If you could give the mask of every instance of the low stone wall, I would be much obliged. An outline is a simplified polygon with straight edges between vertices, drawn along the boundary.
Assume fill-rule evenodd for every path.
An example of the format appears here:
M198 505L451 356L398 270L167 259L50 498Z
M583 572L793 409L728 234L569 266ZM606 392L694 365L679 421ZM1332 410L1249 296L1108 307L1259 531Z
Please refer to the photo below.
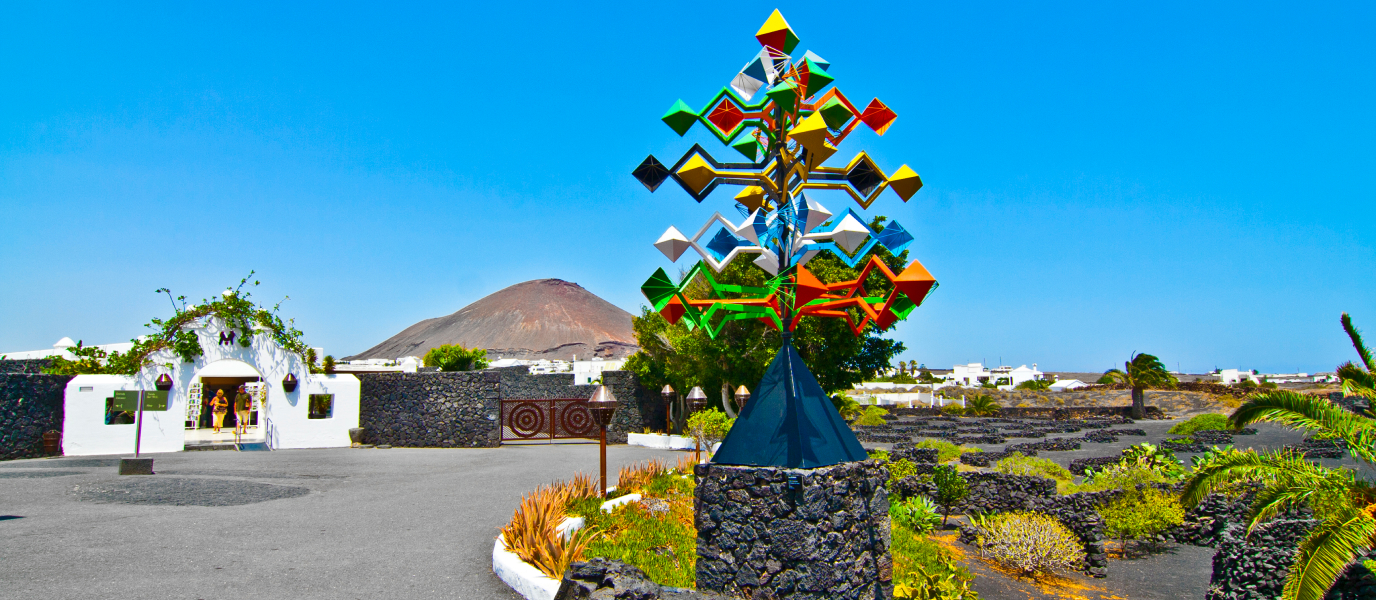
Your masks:
M723 593L747 592L753 598L791 598L800 600L892 598L891 532L885 468L873 460L813 469L789 469L705 464L696 466L695 517L697 536L696 584L699 590Z
M488 371L466 372L396 373L365 373L357 375L361 382L360 426L364 429L364 442L402 447L494 447L500 445L500 374Z
M1032 419L1065 420L1110 417L1120 417L1129 418L1131 414L1131 406L1120 407L1065 407L1061 408L1045 407L1004 407L997 413L997 417L1016 419ZM907 408L885 407L890 412L899 416L944 416L940 408ZM1146 419L1157 420L1166 418L1163 412L1156 406L1146 406L1145 411Z
M616 560L594 558L588 561L573 563L565 574L553 600L615 599L644 600L726 600L726 596L708 592L662 586L649 579L640 569Z
M0 461L44 456L42 437L43 433L52 430L61 431L63 427L65 386L73 377L62 375L45 375L18 373L0 373Z
M0 359L0 374L42 374L42 370L51 364L51 359L43 358L45 359Z

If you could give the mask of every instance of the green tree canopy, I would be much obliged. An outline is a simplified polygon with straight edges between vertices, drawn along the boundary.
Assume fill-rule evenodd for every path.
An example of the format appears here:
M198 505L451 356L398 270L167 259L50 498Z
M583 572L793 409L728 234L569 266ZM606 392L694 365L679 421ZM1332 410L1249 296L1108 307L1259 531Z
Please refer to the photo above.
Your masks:
M640 350L628 359L625 369L634 372L646 386L656 390L667 384L682 393L701 385L715 406L736 386L757 387L781 343L780 333L759 320L737 320L726 325L714 340L701 328L690 331L683 322L673 325L645 306L640 316L633 318L633 327ZM843 319L804 317L795 330L792 343L827 394L845 390L889 367L893 357L905 350L902 343L880 337L881 332L873 324L867 325L860 336L855 336ZM858 279L861 269L851 268L830 253L821 253L807 263L807 269L825 284ZM771 278L767 273L747 260L735 260L716 277L717 283L761 287ZM901 271L907 264L907 251L895 256L877 244L870 254L877 254L892 270ZM870 275L865 288L870 295L886 294L893 286L881 275ZM704 298L710 291L700 279L686 292L690 298ZM880 231L880 216L871 223L871 227ZM718 400L715 390L722 390L723 398Z
M486 357L486 349L467 349L458 344L446 344L429 350L423 358L423 365L429 367L439 367L440 371L451 372L477 370L485 369L489 363Z

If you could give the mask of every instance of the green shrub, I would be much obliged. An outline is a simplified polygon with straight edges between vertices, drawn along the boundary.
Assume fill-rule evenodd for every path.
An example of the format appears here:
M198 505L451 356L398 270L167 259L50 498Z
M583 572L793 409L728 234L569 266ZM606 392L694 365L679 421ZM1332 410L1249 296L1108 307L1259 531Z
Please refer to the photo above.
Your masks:
M879 449L873 449L868 452L869 458L873 460L884 462L890 462L890 454L887 450Z
M1015 386L1015 389L1019 389L1037 391L1042 391L1050 389L1052 382L1047 380L1037 379L1025 381Z
M1141 485L1169 483L1169 479L1156 470L1136 463L1111 465L1102 469L1087 471L1083 484L1067 486L1066 492L1071 493L1116 490L1134 490Z
M1015 453L997 462L993 467L993 470L1001 473L1048 478L1060 483L1067 483L1073 481L1074 477L1069 471L1049 459L1025 456L1020 453Z
M982 553L1004 566L1026 576L1073 568L1083 561L1084 553L1079 539L1055 518L1043 514L1018 512L1001 514L980 519L976 523L976 544Z
M905 459L889 462L887 466L890 475L887 484L887 489L891 495L895 493L897 482L905 477L912 476L917 474L917 468L915 464L909 460Z
M969 588L974 577L950 552L935 541L924 538L902 528L894 527L892 534L891 552L893 563L894 598L906 600L979 600L978 594Z
M710 448L713 443L723 439L734 424L734 419L727 416L723 411L713 408L693 413L687 420L687 433L696 439L700 448Z
M861 413L861 405L855 400L845 393L839 393L831 395L830 399L840 415L845 421L850 421L858 417Z
M921 535L931 532L941 520L937 505L931 500L923 496L918 496L899 502L890 502L890 515L894 526L903 528L915 534Z
M1140 489L1129 489L1098 511L1104 522L1106 534L1119 540L1123 556L1127 555L1127 541L1156 535L1183 523L1184 511L1178 498L1175 494L1151 487Z
M943 440L927 439L914 444L914 448L929 448L938 450L938 455L937 462L944 463L958 459L962 454L970 452L982 452L983 450L978 448L959 446Z
M955 416L963 416L967 410L959 404L955 403L951 403L941 407L941 412L946 415Z
M1187 436L1201 430L1229 430L1233 429L1227 417L1221 414L1212 413L1195 416L1172 427L1167 433Z
M889 414L887 410L878 406L868 406L861 412L860 416L856 417L852 422L853 425L870 426L883 425L886 423L882 416Z
M946 465L937 466L933 475L933 481L937 489L935 501L943 507L943 527L949 517L951 507L965 498L968 493L968 483L953 466Z
M1136 464L1155 471L1164 477L1172 480L1184 478L1185 473L1182 461L1176 458L1172 451L1149 443L1139 443L1124 450L1119 465Z

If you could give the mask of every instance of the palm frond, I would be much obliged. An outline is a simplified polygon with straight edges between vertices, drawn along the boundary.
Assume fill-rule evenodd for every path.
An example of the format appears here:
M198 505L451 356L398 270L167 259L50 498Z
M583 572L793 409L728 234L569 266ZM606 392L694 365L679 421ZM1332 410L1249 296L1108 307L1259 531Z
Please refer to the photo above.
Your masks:
M1277 390L1255 394L1234 412L1229 421L1237 429L1256 422L1271 422L1315 432L1330 434L1345 441L1352 456L1367 463L1376 463L1376 455L1371 451L1376 440L1376 424L1373 420L1353 413L1327 400L1283 390Z
M1336 374L1342 383L1344 394L1359 395L1369 398L1376 385L1376 374L1365 370L1350 361L1337 366Z
M1259 492L1250 510L1248 529L1249 533L1259 524L1272 519L1283 510L1307 505L1319 513L1329 507L1346 505L1352 502L1349 492L1358 482L1353 471L1345 469L1331 469L1309 462L1297 453L1283 459L1285 466L1275 471L1269 484Z
M1187 508L1193 508L1208 495L1233 483L1248 481L1272 482L1281 472L1305 470L1308 463L1296 451L1290 450L1261 453L1249 449L1244 451L1230 450L1208 459L1196 467L1181 492L1181 502Z
M1122 370L1114 368L1113 369L1106 370L1098 381L1102 382L1106 379L1123 383L1131 383L1131 380L1128 374Z
M1361 337L1360 332L1352 323L1350 316L1344 312L1341 316L1340 320L1345 331L1348 335L1368 372L1376 371L1376 358L1373 357L1372 351L1365 346Z
M1372 547L1373 536L1376 532L1376 522L1367 511L1353 506L1349 506L1323 521L1299 544L1296 557L1286 581L1282 596L1288 600L1321 600L1350 563Z

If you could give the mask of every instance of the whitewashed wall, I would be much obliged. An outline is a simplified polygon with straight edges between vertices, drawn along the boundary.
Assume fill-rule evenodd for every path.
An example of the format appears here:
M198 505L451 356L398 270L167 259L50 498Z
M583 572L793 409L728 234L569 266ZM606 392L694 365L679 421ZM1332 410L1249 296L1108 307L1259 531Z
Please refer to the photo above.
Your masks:
M115 390L135 390L140 389L134 377L111 375L81 375L72 379L66 387L62 444L64 455L134 454L136 424L105 425L106 398L112 397ZM184 412L174 412L170 407L168 412L145 411L140 446L142 453L174 452L184 450Z

